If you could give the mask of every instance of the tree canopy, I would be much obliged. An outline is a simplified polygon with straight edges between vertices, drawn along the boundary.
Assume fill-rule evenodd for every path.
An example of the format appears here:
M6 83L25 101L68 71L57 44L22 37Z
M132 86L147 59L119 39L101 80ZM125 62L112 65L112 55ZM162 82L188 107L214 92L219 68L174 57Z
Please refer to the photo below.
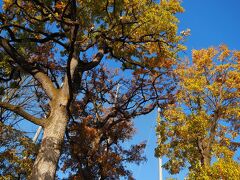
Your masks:
M222 45L217 48L212 48L197 50L193 50L192 55L192 64L188 61L184 61L179 65L175 71L179 81L179 87L176 94L176 102L167 106L163 111L158 123L157 132L159 136L159 145L156 151L156 156L161 156L166 155L170 160L163 166L172 173L178 173L183 167L189 167L190 173L190 178L200 177L207 179L231 178L238 179L240 171L240 166L233 158L236 151L239 146L239 122L240 118L239 114L240 96L239 92L240 72L240 51L230 51L227 46Z

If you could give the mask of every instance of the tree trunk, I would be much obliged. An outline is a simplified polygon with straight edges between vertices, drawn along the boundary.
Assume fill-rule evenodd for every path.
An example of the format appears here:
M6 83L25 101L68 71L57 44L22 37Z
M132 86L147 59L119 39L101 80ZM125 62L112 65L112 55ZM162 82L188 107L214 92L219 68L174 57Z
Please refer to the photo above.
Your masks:
M211 162L211 157L209 148L205 149L202 155L202 166L209 167Z
M208 141L210 140L206 139L202 138L204 139L198 139L197 142L198 147L201 158L200 161L201 159L201 165L202 167L206 166L206 167L210 165L211 159L211 150L210 145Z
M51 113L47 121L48 121L46 126L44 129L44 133L43 138L40 149L34 164L31 176L30 177L31 180L54 180L55 176L59 158L61 153L61 149L64 138L66 128L68 120L68 115L66 105L62 104L60 100L62 98L58 98L55 103L51 102L50 107L51 105Z

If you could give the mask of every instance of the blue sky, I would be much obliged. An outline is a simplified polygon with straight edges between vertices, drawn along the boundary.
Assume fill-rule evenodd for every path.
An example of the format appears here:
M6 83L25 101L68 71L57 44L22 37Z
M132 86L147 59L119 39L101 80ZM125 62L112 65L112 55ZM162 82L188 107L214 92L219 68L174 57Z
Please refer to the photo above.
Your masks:
M206 48L212 46L217 46L221 44L226 44L232 49L236 50L240 50L240 13L239 9L240 5L240 0L185 0L182 4L185 9L185 13L177 15L180 19L179 32L188 28L192 29L191 30L191 36L187 40L185 44L189 49L182 55L190 57L192 49L197 49ZM147 147L145 153L148 159L148 161L140 166L141 167L132 165L130 168L133 170L134 176L137 180L158 180L158 164L157 160L154 156L154 149L156 146L156 138L154 129L157 113L158 112L154 112L147 116L141 117L135 120L136 124L137 132L132 142L140 142L149 139ZM184 174L186 174L186 170L181 174L174 176L169 175L166 171L163 171L163 179L166 179L166 177L174 177L180 180L184 180ZM163 163L165 160L163 158Z

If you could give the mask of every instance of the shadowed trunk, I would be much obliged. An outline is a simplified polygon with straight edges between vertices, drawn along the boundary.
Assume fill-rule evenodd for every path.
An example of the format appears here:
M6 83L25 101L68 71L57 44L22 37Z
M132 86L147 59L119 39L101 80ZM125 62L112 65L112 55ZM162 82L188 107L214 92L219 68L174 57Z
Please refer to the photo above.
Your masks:
M202 166L204 166L209 167L210 165L211 160L211 156L209 148L208 148L204 150L202 156L201 162Z
M203 139L198 139L197 142L198 148L200 155L201 164L202 168L204 166L209 166L211 161L211 150L210 145L208 141L209 140Z
M34 164L31 176L30 177L31 180L52 180L55 178L56 170L61 152L62 142L63 144L65 132L68 120L68 115L66 105L66 103L61 103L60 97L54 102L50 102L51 108L51 113L47 121L48 121L46 126L44 129L44 133L43 138L40 149Z

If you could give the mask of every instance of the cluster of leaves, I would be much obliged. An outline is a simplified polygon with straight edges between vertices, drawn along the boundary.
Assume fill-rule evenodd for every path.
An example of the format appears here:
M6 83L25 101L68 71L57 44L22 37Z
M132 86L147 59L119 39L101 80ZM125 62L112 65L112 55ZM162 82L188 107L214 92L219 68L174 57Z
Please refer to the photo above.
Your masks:
M1 121L0 124L0 147L1 145L0 154L0 174L1 178L6 179L19 179L26 178L30 173L32 169L33 161L36 154L37 149L36 145L34 145L28 137L24 136L25 135L21 132L8 125L4 125Z
M202 167L201 165L197 164L195 168L197 170L190 172L189 177L189 179L193 179L202 178L207 180L218 179L238 179L240 175L240 167L239 163L230 158L221 158L223 159L219 159L216 163L215 161L212 166L208 167Z
M125 177L132 178L131 173L126 167L126 163L139 163L145 159L142 156L143 148L145 147L145 143L132 146L127 150L122 147L121 143L127 140L132 134L132 126L131 122L120 122L110 128L104 128L105 132L102 132L103 130L99 128L95 128L88 124L93 122L95 120L88 118L90 119L86 120L87 118L82 121L78 123L76 122L70 125L69 130L69 142L64 145L68 146L67 151L65 151L62 159L64 163L62 170L65 172L68 170L71 172L68 178L78 179L83 178L92 179L101 177L102 178L114 178Z
M159 145L156 151L156 156L161 156L165 155L169 158L168 162L163 166L173 173L177 173L189 163L190 167L190 172L197 177L203 176L204 177L214 178L234 177L238 174L240 165L232 160L235 152L240 145L238 141L239 133L239 126L240 116L239 112L240 102L240 55L240 51L230 51L224 44L218 48L212 48L193 51L192 65L185 61L178 66L176 73L179 79L179 88L176 97L176 102L165 109L162 113L163 118L159 119L157 130L159 137ZM211 163L216 157L216 161L212 166ZM228 165L230 166L223 170ZM222 169L224 172L220 172Z

